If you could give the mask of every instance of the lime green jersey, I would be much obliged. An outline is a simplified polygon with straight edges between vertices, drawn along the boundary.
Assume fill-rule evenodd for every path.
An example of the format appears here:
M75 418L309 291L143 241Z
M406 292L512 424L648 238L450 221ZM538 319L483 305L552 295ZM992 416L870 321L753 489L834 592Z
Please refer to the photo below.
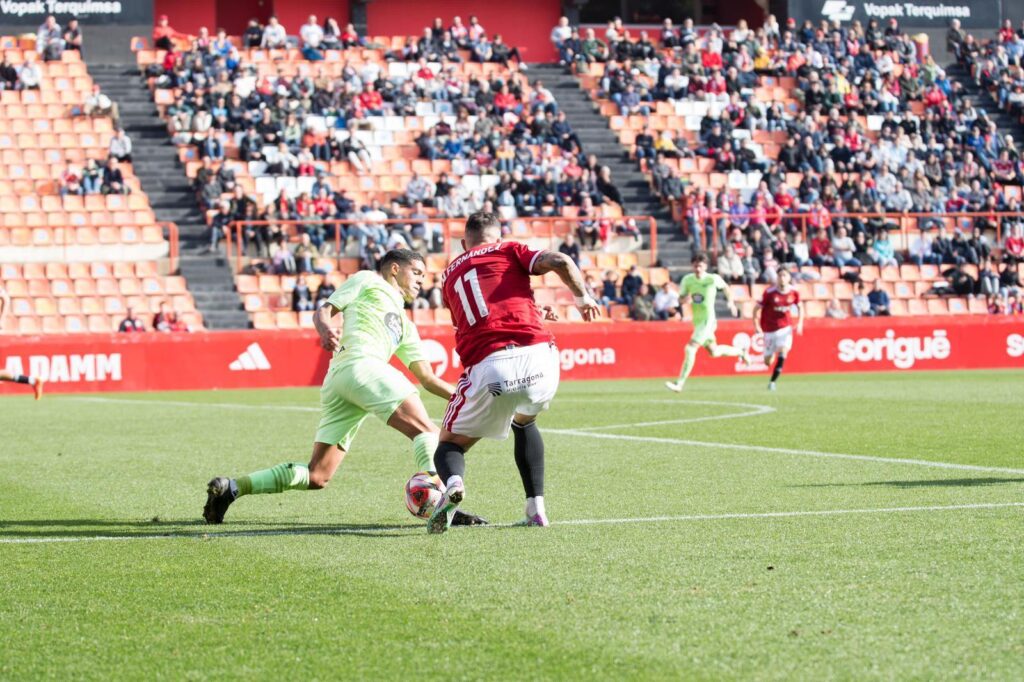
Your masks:
M373 271L363 271L352 275L326 302L343 313L343 332L340 350L334 354L332 365L345 362L351 359L370 358L388 362L395 353L406 366L425 359L420 337L414 324L407 317L404 308L404 300L400 292Z
M717 274L708 273L702 278L698 278L692 273L685 276L681 282L681 295L689 295L691 299L693 322L696 327L716 320L715 313L715 301L718 290L725 290L728 284Z

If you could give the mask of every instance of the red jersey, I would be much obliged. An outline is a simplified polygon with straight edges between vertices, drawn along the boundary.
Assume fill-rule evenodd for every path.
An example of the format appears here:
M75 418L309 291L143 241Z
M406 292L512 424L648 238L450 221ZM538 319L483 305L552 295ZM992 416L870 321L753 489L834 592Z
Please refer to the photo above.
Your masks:
M800 302L799 295L795 289L791 288L789 292L783 293L774 287L769 287L763 295L760 316L761 328L763 332L773 332L791 326L793 308Z
M552 337L543 327L541 315L535 303L530 278L534 263L541 253L515 241L478 246L457 257L445 270L442 288L444 303L450 311L456 334L456 349L464 365L469 367L478 363L492 353L511 345L528 346L552 341Z

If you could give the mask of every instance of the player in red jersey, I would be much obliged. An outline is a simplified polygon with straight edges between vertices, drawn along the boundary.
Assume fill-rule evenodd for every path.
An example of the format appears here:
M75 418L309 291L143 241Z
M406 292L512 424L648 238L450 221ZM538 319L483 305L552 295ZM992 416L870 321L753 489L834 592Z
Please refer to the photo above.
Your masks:
M499 218L491 212L476 212L467 219L463 244L466 251L454 260L444 272L443 297L455 327L456 349L465 367L445 414L434 464L447 489L428 522L428 533L442 533L450 526L453 513L464 498L465 453L481 438L506 439L511 426L514 436L514 453L527 498L525 525L548 526L544 504L544 445L535 418L550 405L559 384L560 365L552 336L543 326L541 313L534 300L530 276L554 272L574 294L576 306L586 322L599 317L599 306L587 292L580 271L570 258L558 252L533 250L520 243L502 241Z
M775 364L768 387L770 391L776 391L776 383L782 371L788 353L792 346L792 312L796 309L797 319L796 333L802 336L804 316L803 309L798 292L792 288L792 273L784 268L778 271L778 286L767 288L761 301L756 304L753 313L755 331L763 334L765 347L764 356L766 365Z

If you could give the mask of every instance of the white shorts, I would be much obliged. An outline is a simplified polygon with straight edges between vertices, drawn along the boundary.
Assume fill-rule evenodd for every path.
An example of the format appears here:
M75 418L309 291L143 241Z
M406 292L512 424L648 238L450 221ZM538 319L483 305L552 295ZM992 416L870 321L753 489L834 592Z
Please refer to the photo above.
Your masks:
M559 385L560 368L557 348L551 342L524 347L518 347L494 352L477 364L467 369L460 379L446 411L442 424L448 432L473 438L507 439L514 414L536 415L548 409Z
M792 327L787 326L776 331L764 333L764 356L767 357L776 355L780 353L786 353L791 349L793 337Z

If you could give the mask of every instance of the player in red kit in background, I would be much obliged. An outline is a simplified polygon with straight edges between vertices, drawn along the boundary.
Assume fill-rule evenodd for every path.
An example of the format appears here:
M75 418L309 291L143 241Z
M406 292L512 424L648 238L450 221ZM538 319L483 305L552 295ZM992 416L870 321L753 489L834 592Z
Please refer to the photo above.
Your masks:
M787 269L781 269L778 274L778 286L767 288L761 301L756 304L753 313L755 331L764 335L764 351L765 363L770 366L776 361L768 387L771 392L776 390L776 383L781 373L788 353L792 346L792 314L795 309L797 316L796 334L802 335L804 315L798 292L792 288L792 273Z
M456 349L465 367L443 419L439 445L433 462L447 489L428 522L428 533L443 533L451 524L452 515L464 498L465 453L481 438L506 439L511 426L513 431L515 457L526 495L526 526L548 526L544 501L544 444L535 420L538 414L547 409L557 390L560 369L557 350L550 333L543 327L541 313L534 300L530 276L554 272L574 295L576 306L586 322L599 318L599 306L588 294L580 271L570 258L558 252L533 250L521 243L502 241L499 218L491 212L476 212L467 219L463 244L466 251L454 260L444 272L443 297L455 327Z

